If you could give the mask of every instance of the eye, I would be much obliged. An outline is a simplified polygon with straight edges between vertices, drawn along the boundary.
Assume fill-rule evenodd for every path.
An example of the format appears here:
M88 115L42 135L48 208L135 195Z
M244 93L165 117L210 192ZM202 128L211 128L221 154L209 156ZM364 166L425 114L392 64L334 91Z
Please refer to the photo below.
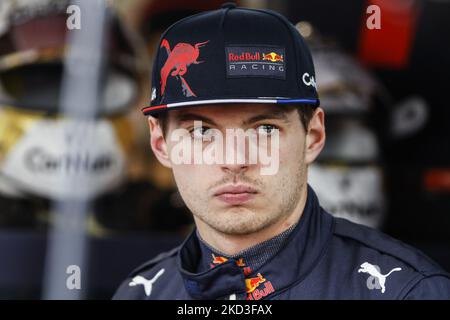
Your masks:
M277 128L276 126L267 124L264 124L259 126L258 125L257 130L258 134L270 135L274 133Z
M189 131L191 135L194 139L202 139L210 134L212 130L210 128L201 126L203 127L196 127L192 129Z

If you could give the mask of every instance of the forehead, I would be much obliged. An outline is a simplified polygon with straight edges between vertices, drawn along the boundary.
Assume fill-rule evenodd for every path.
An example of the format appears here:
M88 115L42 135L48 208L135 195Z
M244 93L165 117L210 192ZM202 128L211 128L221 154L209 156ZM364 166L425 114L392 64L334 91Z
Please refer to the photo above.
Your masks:
M168 111L168 118L178 122L187 116L193 116L191 115L213 119L218 121L235 120L239 120L243 121L253 117L263 116L269 118L271 117L288 120L291 113L294 113L295 108L290 108L286 106L275 104L252 104L247 103L243 104L221 104L198 106Z

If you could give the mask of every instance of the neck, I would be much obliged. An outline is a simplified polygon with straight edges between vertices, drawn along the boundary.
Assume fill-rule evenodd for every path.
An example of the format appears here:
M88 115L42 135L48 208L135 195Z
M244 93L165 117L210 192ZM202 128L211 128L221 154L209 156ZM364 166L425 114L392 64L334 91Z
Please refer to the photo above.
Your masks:
M307 187L306 183L301 192L300 200L295 209L288 215L279 221L257 232L244 235L235 235L225 234L212 228L199 219L194 218L199 233L203 240L219 252L229 255L234 255L248 248L272 238L286 230L301 219L305 205L307 196Z

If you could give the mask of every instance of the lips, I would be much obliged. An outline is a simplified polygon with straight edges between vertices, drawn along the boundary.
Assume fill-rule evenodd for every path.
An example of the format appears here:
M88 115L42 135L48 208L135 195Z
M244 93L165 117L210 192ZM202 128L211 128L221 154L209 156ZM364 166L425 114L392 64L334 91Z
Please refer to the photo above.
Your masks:
M250 200L255 197L258 192L257 190L249 186L243 185L229 185L219 188L214 194L214 196L221 201L231 205L239 205L244 203Z

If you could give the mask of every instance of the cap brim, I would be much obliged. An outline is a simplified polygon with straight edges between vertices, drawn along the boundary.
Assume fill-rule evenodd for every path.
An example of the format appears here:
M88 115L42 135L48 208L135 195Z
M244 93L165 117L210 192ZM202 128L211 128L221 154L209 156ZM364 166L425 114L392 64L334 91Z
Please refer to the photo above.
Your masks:
M190 101L171 103L162 105L150 106L143 108L142 111L145 115L155 115L162 112L173 109L184 107L190 107L213 104L253 103L270 104L307 104L313 107L318 107L320 103L318 99L299 99L277 98L240 98L236 99L210 99Z

